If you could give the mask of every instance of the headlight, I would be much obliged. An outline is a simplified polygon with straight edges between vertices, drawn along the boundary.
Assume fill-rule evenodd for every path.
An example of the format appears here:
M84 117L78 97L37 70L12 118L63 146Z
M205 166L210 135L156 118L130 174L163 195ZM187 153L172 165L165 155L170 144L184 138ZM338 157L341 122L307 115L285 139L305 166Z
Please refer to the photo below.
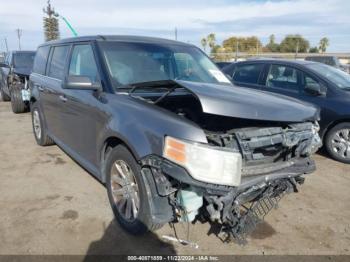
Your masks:
M217 149L203 144L186 142L181 140L166 136L163 154L164 157L186 168L192 177L200 181L217 184L232 186L238 186L241 181L242 157L240 153L230 151L226 151L222 149Z

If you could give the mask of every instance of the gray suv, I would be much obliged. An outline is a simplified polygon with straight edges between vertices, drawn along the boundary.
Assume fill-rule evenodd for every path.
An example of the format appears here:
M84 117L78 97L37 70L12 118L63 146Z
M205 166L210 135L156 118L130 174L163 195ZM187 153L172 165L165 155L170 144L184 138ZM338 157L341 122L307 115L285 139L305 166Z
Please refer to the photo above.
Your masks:
M297 185L304 181L303 176L316 170L314 162L310 157L321 145L318 133L318 110L314 107L294 99L233 86L227 78L207 56L197 47L179 42L164 39L128 36L95 36L68 39L45 43L38 48L30 78L32 119L34 135L38 144L44 146L55 143L106 186L110 203L117 220L129 232L137 234L156 229L169 222L191 222L198 220L210 222L217 229L216 233L243 243L245 238L277 203L286 192L297 192Z

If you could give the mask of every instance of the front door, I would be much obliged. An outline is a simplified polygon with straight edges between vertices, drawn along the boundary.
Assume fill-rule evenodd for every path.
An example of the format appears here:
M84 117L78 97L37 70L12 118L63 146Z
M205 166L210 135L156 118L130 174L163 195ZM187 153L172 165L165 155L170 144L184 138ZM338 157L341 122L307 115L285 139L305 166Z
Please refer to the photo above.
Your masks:
M300 70L290 66L278 64L271 64L268 71L265 85L264 90L281 94L293 97L298 98L300 97L301 75Z
M79 160L83 162L89 169L95 171L99 163L98 155L97 140L100 131L103 127L107 117L103 112L104 103L99 92L90 90L64 89L65 106L63 108L61 117L64 121L65 132L64 133L63 142L71 148L78 156ZM89 43L73 45L67 76L87 76L94 83L100 82L100 79L92 46Z

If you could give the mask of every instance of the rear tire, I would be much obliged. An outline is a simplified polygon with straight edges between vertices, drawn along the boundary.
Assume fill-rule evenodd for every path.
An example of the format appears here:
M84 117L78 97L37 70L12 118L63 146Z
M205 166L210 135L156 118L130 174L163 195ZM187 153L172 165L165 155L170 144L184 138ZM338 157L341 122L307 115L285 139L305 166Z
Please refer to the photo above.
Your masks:
M22 99L22 95L21 90L23 90L19 87L13 87L11 91L11 103L12 111L17 114L19 113L23 113L27 111L28 111L28 107L24 101Z
M341 162L345 163L350 164L350 122L345 122L337 125L332 128L327 134L325 139L325 143L326 149L330 156L334 159Z
M0 101L5 101L3 102L10 101L10 97L4 92L2 87L0 87Z
M34 136L36 141L38 145L43 146L47 146L55 144L53 140L47 135L47 131L45 126L43 120L42 114L39 107L35 104L34 104L31 111L32 113L32 124Z
M135 235L140 235L149 231L153 231L163 226L163 224L156 223L152 220L151 211L149 204L150 198L147 194L146 188L141 173L141 167L127 148L122 145L118 145L108 154L106 164L106 183L108 196L111 207L118 222L128 232ZM127 211L128 207L128 201L130 201L129 216ZM123 192L116 193L116 191L121 191ZM134 207L136 207L134 212Z

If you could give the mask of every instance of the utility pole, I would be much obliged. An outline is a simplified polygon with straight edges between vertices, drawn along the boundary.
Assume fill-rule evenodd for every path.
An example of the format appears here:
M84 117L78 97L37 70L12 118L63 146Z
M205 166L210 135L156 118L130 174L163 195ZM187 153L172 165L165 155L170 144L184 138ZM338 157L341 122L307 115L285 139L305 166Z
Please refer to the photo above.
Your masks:
M16 29L18 40L19 51L20 49L21 51L21 42L22 30L20 29Z
M299 40L298 38L297 42L295 56L295 60L297 58L299 49Z
M6 49L6 52L10 51L8 50L8 46L7 39L5 36L4 41Z
M177 28L175 26L175 40L177 40Z
M239 44L237 39L236 44L236 48L235 52L236 50L235 55L235 61L239 60L238 59L238 45L239 47L238 43Z

